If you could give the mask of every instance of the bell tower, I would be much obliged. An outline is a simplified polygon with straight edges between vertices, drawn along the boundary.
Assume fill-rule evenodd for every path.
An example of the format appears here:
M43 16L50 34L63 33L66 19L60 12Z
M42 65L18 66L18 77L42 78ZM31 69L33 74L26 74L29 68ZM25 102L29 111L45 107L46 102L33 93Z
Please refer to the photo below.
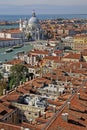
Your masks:
M19 30L22 31L22 19L20 18L19 26Z

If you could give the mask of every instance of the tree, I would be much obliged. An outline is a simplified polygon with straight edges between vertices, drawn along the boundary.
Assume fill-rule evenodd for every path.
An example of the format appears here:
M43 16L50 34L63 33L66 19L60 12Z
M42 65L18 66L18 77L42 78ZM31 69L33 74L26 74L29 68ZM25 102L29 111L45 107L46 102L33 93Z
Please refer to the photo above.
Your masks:
M4 78L3 77L1 73L0 74L0 80Z
M2 80L1 82L0 80L0 95L4 94L3 93L3 90L6 89L6 85L7 87L6 82L7 81Z
M28 33L26 37L27 37L28 41L32 39L32 37L30 33Z
M11 89L13 85L18 86L20 83L21 80L22 82L26 81L26 77L28 74L28 70L26 66L18 64L17 64L11 67L11 73L9 79L9 89Z
M41 57L39 56L37 56L36 59L37 61L41 61Z

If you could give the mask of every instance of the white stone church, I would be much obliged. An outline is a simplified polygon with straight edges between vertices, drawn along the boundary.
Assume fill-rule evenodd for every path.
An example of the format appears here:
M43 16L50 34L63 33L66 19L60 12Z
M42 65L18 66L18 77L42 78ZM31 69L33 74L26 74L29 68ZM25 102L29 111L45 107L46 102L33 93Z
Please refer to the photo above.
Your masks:
M26 19L22 22L21 18L20 21L20 27L19 27L21 31L24 31L26 35L31 37L33 41L34 40L39 40L44 39L43 32L43 30L41 28L40 23L37 17L36 16L35 11L32 12L32 17L28 20Z

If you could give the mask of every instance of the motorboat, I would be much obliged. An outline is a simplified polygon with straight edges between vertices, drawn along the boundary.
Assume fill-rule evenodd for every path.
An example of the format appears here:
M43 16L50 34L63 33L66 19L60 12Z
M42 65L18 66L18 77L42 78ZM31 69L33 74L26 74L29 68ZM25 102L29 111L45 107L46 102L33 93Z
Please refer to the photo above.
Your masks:
M20 48L24 46L23 44L19 44L14 46L13 45L13 49L15 49Z
M9 48L4 51L7 53L9 53L13 51L13 48Z

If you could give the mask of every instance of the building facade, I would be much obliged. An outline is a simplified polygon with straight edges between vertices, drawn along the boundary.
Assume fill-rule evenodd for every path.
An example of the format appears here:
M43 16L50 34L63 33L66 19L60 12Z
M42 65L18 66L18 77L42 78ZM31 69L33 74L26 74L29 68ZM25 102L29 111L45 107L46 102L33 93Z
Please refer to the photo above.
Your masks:
M23 44L23 40L18 38L0 38L0 47L6 47L18 45Z
M87 35L77 35L79 36L74 36L74 50L76 50L83 51L81 50L87 49Z

